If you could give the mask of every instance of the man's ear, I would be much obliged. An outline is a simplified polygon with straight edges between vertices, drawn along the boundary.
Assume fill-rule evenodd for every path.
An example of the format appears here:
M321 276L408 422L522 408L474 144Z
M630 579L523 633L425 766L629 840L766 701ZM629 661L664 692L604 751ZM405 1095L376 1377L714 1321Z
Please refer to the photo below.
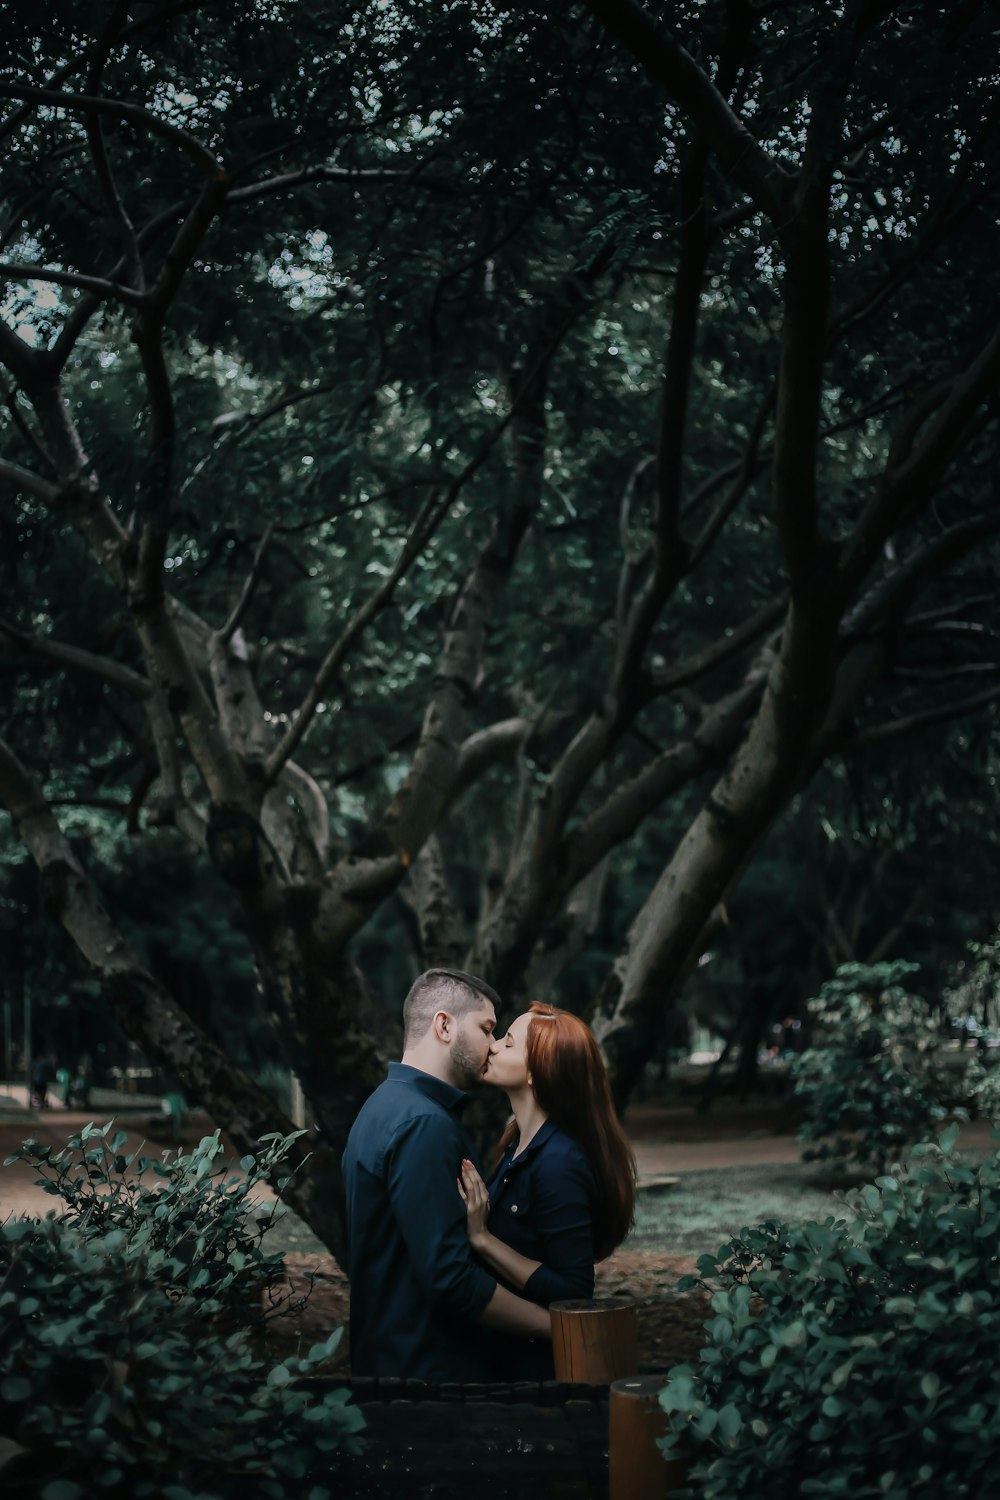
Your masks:
M445 1044L450 1044L454 1031L454 1020L447 1012L437 1011L433 1017L432 1028L436 1039Z

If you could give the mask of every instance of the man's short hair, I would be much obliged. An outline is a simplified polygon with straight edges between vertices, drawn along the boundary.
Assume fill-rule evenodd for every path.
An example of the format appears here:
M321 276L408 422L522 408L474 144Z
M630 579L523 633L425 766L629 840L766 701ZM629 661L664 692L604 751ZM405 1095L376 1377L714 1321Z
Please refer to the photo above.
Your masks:
M480 978L456 969L439 967L427 970L416 979L405 999L403 1009L404 1031L404 1047L416 1042L426 1033L436 1013L442 1009L459 1019L481 1008L488 1000L498 1012L502 1004L495 990Z

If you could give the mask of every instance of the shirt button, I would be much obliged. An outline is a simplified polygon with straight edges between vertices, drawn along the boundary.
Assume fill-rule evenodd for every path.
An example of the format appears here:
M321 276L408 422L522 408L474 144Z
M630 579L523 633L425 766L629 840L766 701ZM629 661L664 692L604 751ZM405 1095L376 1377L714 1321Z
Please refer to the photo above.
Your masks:
M510 1210L511 1213L516 1214L518 1211L518 1207L516 1204L512 1204Z

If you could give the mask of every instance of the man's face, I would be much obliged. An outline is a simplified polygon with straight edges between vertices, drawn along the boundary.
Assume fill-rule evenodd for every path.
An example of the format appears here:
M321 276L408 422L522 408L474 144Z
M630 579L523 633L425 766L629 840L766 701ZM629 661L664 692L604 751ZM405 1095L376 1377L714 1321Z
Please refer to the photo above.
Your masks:
M456 1029L450 1052L453 1080L458 1088L467 1089L480 1081L489 1058L490 1044L496 1024L495 1010L491 1002L484 1000L483 1006L477 1011L471 1011L456 1021Z

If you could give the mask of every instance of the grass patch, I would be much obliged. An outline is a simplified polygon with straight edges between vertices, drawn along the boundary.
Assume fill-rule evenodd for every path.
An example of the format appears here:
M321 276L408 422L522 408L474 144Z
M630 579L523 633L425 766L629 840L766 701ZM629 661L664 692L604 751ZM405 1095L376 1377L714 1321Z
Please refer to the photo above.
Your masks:
M645 1188L638 1195L635 1227L623 1248L696 1255L712 1251L745 1227L772 1220L791 1222L847 1216L843 1203L844 1192L819 1178L815 1167L796 1163L727 1167L681 1173L679 1185L669 1189Z

